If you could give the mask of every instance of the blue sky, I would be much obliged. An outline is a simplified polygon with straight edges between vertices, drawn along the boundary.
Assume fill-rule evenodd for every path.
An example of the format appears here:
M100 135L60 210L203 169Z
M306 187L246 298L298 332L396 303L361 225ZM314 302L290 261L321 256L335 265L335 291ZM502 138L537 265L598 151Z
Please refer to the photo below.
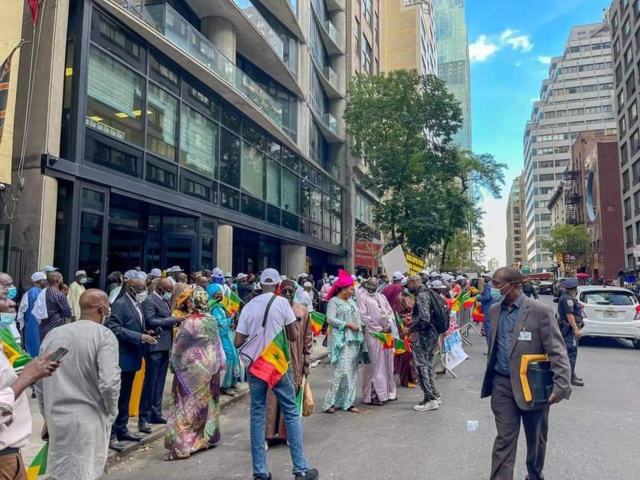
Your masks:
M465 0L471 62L472 137L474 153L492 153L499 162L507 164L509 169L506 173L506 183L501 200L485 199L483 206L486 213L483 221L487 247L485 252L487 261L494 256L504 265L506 259L505 245L507 196L513 179L521 172L524 162L522 144L524 128L530 116L533 100L538 98L542 79L547 78L549 57L561 55L571 27L576 25L600 22L602 18L602 10L611 2L599 0Z

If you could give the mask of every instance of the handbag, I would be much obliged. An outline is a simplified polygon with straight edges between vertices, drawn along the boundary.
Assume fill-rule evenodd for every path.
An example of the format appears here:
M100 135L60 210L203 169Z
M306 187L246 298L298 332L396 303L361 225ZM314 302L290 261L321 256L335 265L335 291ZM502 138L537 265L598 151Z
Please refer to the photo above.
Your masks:
M311 389L306 377L304 380L303 393L302 416L307 417L311 416L314 412L315 406Z
M238 350L239 357L244 365L248 368L252 365L253 361L261 355L264 349L264 330L270 309L272 304L276 298L276 294L273 294L266 307L263 318L262 329L253 334Z
M365 364L370 364L371 362L370 356L367 345L366 339L363 339L363 340L360 347L360 363Z

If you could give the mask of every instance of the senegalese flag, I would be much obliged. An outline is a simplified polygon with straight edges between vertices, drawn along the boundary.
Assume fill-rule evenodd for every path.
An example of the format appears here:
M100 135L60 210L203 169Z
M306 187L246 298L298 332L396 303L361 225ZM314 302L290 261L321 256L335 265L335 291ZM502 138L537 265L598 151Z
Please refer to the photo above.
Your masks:
M323 326L326 321L326 315L319 312L314 311L310 313L311 328L314 335L319 335L321 332Z
M473 321L480 322L484 322L485 318L483 313L482 311L482 307L481 303L477 300L473 309L471 317Z
M289 368L289 345L284 330L277 335L252 364L249 370L253 375L263 380L272 388L283 376Z
M387 333L375 332L371 331L373 332L369 332L372 336L380 341L383 345L383 349L390 349L394 348L394 338L392 334L391 333Z
M8 56L0 66L0 143L1 145L8 103L10 83L10 78L12 58L17 49L23 44L22 40L9 54Z
M399 355L403 354L407 352L411 352L411 348L410 343L407 338L403 340L398 338L394 338L395 355Z
M230 289L227 289L221 301L227 312L231 316L235 315L239 311L240 305L242 301L238 295Z
M304 388L301 386L296 397L296 404L298 411L298 413L300 417L302 416L303 404L304 392Z
M405 328L405 326L400 315L396 314L395 317L398 327L401 330Z
M0 341L5 355L15 370L20 370L33 359L21 349L21 348L17 343L13 335L9 329L0 329Z
M27 470L27 480L36 480L39 475L43 475L46 473L47 465L48 447L50 443L46 442L29 466Z

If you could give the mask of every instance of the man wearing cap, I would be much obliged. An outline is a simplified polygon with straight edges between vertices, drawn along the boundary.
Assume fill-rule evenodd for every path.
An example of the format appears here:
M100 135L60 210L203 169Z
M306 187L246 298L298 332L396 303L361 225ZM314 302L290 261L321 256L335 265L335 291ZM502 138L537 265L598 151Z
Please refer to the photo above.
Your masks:
M61 273L57 271L52 271L47 273L47 281L48 287L43 290L38 297L33 313L40 321L39 329L41 342L51 330L64 324L66 318L71 318L73 315L66 296L61 290L63 283L63 277Z
M486 272L480 277L482 278L481 291L477 298L481 305L482 313L484 317L483 329L487 343L489 343L490 321L490 317L489 312L490 308L496 301L498 294L495 295L496 299L492 293L492 288L491 279L493 275L492 272Z
M281 279L278 271L272 268L267 268L261 273L260 282L264 293L247 303L241 312L235 336L235 347L241 349L241 355L251 355L254 360L261 355L262 351L249 352L251 343L262 345L267 346L285 330L289 342L295 342L299 336L296 324L296 317L289 303L285 298L277 296L276 291ZM304 453L301 421L297 406L291 369L287 363L286 373L273 385L272 390L278 401L284 420L293 463L293 473L296 480L306 479L314 480L319 477L318 470L309 468ZM254 480L271 480L272 476L268 469L265 446L266 408L266 400L269 384L249 370L247 374L251 395L250 420L250 433ZM245 352L240 348L249 340Z
M153 268L147 276L146 282L147 284L148 293L151 294L155 291L157 284L162 277L162 271L158 268Z
M312 288L313 290L313 285L310 281L306 281L302 286L303 287L303 291L300 296L300 297L297 301L301 304L305 306L309 312L314 311L313 304L313 295Z
M253 295L253 286L249 283L247 275L243 273L239 273L237 279L238 280L237 291L238 295L241 299L245 305L252 299Z
M576 375L575 370L577 358L578 341L581 337L582 317L582 312L579 303L576 299L577 294L578 280L575 278L568 278L564 280L563 285L565 292L559 300L557 314L559 321L560 327L566 346L571 368L571 384L575 386L584 386L584 381Z
M32 286L22 298L17 316L17 321L22 331L26 352L33 358L39 355L40 343L39 325L38 320L33 314L33 309L39 295L47 286L45 273L39 271L34 273L31 277L31 282Z
M80 270L76 272L74 282L69 286L69 290L67 294L67 299L72 311L72 321L77 321L80 317L80 308L79 301L80 297L85 290L85 285L88 279L87 274L85 270Z

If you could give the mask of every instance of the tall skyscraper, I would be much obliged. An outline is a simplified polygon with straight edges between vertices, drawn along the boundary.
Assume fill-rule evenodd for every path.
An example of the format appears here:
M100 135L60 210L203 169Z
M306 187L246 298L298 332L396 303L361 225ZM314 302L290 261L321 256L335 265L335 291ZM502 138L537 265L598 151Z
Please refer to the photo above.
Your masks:
M616 129L613 108L613 74L610 37L610 28L607 22L572 27L563 54L551 60L548 79L543 80L539 100L534 102L530 121L527 123L524 136L525 180L525 222L522 229L526 231L526 243L523 261L534 269L550 268L553 259L552 254L542 249L542 239L551 232L551 216L547 205L562 179L572 180L572 171L566 171L571 159L571 147L581 131L593 131L601 133L614 133Z
M385 72L401 69L414 69L422 75L437 74L437 61L434 18L432 0L383 0L383 68Z
M507 227L506 250L506 255L507 265L512 265L517 261L522 262L523 256L523 240L522 221L524 213L524 197L523 199L524 187L522 174L515 178L512 184L508 199L506 214Z
M470 66L468 48L468 38L465 17L465 0L432 0L435 17L437 52L438 77L445 81L449 90L455 95L461 105L463 116L463 126L454 138L454 142L463 150L472 150L471 115L471 107Z

